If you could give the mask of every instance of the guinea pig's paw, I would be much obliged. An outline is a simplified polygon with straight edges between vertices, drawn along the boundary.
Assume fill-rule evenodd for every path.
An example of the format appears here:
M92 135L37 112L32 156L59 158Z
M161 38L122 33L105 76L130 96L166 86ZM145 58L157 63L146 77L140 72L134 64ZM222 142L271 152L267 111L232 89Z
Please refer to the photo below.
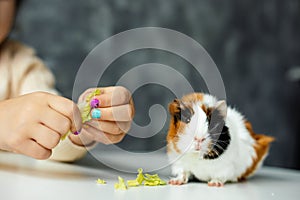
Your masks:
M188 181L183 178L179 178L178 177L170 179L168 183L172 185L182 185L188 183L186 182Z
M208 182L208 186L213 187L223 187L224 186L224 182L219 180L211 180Z

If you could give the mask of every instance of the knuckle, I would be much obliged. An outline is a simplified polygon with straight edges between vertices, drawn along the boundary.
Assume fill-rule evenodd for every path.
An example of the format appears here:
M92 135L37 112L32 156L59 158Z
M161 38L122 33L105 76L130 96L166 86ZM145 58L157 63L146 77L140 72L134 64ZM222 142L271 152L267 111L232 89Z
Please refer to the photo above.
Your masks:
M64 102L65 109L64 114L70 118L71 119L73 118L73 114L75 109L76 109L76 104L72 101L68 100Z
M72 113L75 112L80 112L79 108L77 104L75 102L71 101L71 106L72 110L71 108Z
M120 103L123 104L127 103L127 98L124 94L120 94L119 100L120 98Z
M28 114L33 113L38 113L42 112L37 110L37 105L36 107L35 103L31 102L26 102L26 105L23 106L23 108L22 112L19 113L19 117L18 118L23 120L21 121L24 121L28 119Z
M76 104L74 103L76 102L70 101L69 106L68 112L67 110L69 116L72 117L73 117L74 110L75 111L79 110L78 109Z
M123 130L124 133L126 133L130 130L131 126L131 122L126 122L122 130Z
M45 92L40 91L42 92L36 92L32 93L34 99L36 103L41 104L45 103L45 101L41 101L41 100L45 100L46 99L50 96L53 95ZM34 103L29 103L30 105L34 105Z
M113 132L114 134L118 134L122 133L122 131L120 127L120 125L116 124L113 126Z
M112 105L112 103L113 99L106 98L102 98L101 101L100 105L101 104L106 105Z
M116 89L120 92L127 92L128 90L123 86L116 86Z
M120 128L119 134L125 133L129 131L131 124L131 122L116 122L118 127L119 127L119 130Z
M118 92L120 95L121 102L126 103L128 103L131 96L130 92L129 91L129 90L122 86L119 86L119 92Z
M60 127L61 125L60 129L60 133L63 134L67 133L70 129L71 125L71 122L69 120L65 120L61 122Z
M113 143L117 143L121 142L124 136L123 134L115 137L114 136Z
M60 140L60 135L56 134L54 134L48 142L49 142L48 147L50 149L52 149L57 146Z

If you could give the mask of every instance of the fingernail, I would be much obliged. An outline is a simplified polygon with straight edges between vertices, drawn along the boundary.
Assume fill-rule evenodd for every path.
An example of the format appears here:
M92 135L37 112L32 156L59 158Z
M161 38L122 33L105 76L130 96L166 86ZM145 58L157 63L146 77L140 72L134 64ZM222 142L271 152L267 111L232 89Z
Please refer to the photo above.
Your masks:
M90 105L92 108L96 108L99 107L100 103L101 102L97 99L95 98L90 101Z
M72 134L77 135L81 134L80 133L80 131L76 131Z
M101 116L101 111L98 109L93 109L92 112L92 118L97 119L99 119Z

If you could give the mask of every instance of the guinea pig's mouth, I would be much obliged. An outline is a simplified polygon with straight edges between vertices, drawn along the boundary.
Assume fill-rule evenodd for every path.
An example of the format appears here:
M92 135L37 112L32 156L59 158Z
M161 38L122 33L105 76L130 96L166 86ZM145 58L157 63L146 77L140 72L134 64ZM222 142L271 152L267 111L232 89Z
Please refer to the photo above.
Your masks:
M193 144L192 145L192 146L190 150L190 153L194 155L195 157L196 155L199 159L203 159L206 157L204 156L208 154L207 149L207 147L203 143L200 145L196 143L195 143Z
M203 157L205 153L203 150L204 149L198 149L192 148L190 152L190 153L198 155L201 157Z
M201 142L202 143L195 141L194 141L192 145L192 151L196 153L199 153L204 151L205 147L205 145Z

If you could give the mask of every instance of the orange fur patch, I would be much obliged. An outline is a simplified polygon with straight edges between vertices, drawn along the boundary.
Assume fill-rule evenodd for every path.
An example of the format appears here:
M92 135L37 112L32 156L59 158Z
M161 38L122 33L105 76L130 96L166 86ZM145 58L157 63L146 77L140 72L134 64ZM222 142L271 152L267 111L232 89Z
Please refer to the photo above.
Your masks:
M203 101L204 94L202 93L192 93L187 95L186 95L182 97L182 101L185 102L189 102L191 103L199 101Z
M253 161L252 165L237 179L240 181L244 180L249 176L255 172L259 164L268 152L271 141L272 143L275 139L275 138L261 134L257 134L253 132L252 126L250 122L246 121L245 124L246 127L250 134L252 138L256 141L253 147L254 147L256 153L256 157L252 159L254 160Z
M180 100L176 99L174 101L169 104L169 111L172 117L174 115L175 113L180 112L179 107Z
M172 150L171 148L172 146L177 153L181 153L181 152L178 148L177 146L178 138L176 129L174 129L174 126L170 126L170 128L168 132L167 139L168 146L167 147L167 151L169 154ZM170 123L174 123L172 121L172 119Z
M206 114L206 116L210 116L212 111L212 109L207 107L206 107L203 103L201 107L202 109Z
M185 124L179 121L176 122L176 124L174 124L174 121L173 117L171 117L167 139L168 146L167 151L170 152L171 150L170 148L172 144L174 149L177 153L181 153L177 146L178 139L178 133L184 132L183 131L185 127Z

